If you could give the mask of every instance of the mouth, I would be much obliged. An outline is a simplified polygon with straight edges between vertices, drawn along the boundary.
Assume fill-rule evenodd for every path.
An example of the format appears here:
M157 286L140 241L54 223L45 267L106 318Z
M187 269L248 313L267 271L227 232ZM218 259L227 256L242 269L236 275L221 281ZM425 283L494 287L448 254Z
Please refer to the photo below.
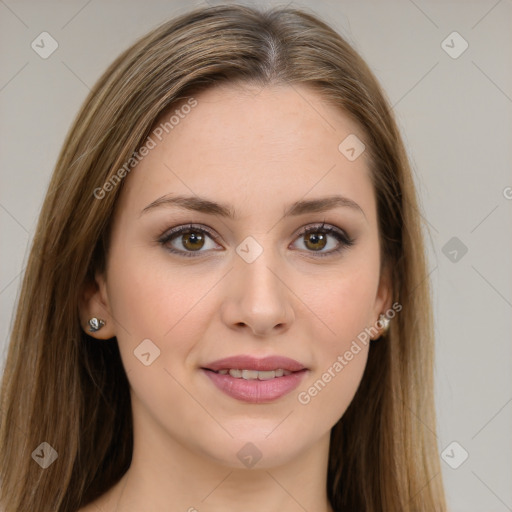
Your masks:
M245 369L223 369L215 372L220 375L229 375L234 378L240 379L251 380L269 380L289 375L293 372L284 369L280 369L265 371L261 371Z
M236 356L216 361L201 368L204 373L217 388L225 394L237 400L252 403L266 403L275 401L289 393L298 386L308 371L306 367L295 360L280 356L273 356L260 359L249 356Z

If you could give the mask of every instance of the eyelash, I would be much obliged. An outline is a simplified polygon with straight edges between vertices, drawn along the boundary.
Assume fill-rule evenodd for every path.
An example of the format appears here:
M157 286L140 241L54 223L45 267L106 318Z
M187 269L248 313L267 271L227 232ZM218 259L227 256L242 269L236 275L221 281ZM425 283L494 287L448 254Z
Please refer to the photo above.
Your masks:
M303 229L298 233L297 238L312 233L330 234L339 241L339 246L335 249L325 252L305 251L311 253L319 257L325 257L340 253L344 249L354 245L355 240L351 238L339 229L332 226L325 227L325 222L320 225L307 227ZM196 232L208 235L211 238L218 244L219 237L214 233L204 227L192 224L175 227L161 235L157 240L162 246L166 246L169 242L179 235L187 234L191 232ZM167 246L166 249L171 253L186 257L199 257L201 252L206 251L181 251Z

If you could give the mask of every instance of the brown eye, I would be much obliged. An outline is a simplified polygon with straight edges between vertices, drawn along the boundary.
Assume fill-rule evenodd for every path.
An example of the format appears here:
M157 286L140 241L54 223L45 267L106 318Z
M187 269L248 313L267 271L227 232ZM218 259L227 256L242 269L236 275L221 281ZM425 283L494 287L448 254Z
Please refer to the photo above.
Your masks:
M316 253L315 256L321 257L334 255L353 245L355 241L348 236L345 232L340 229L333 226L324 227L324 224L314 227L309 227L303 230L298 236L298 241L302 242L300 248L305 248L307 253Z
M305 246L309 249L315 251L323 249L327 244L327 236L322 233L316 233L307 233L304 238L305 242Z
M196 251L200 249L204 246L205 240L204 235L199 232L191 232L187 233L181 233L182 240L182 244L185 249L193 251Z
M218 249L218 245L214 242L219 238L214 234L204 228L190 225L175 227L163 235L158 239L159 243L166 248L169 252L184 256L199 256L204 253L209 252L209 249Z

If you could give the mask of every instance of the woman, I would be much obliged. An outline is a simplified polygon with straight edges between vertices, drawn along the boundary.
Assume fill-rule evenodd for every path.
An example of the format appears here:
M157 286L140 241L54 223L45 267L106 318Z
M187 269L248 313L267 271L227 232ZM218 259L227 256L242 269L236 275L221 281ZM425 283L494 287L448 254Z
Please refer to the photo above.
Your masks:
M87 98L64 145L44 203L22 287L2 386L1 467L1 503L5 511L230 510L242 503L247 511L446 511L436 443L433 392L433 333L428 279L414 184L406 155L392 112L374 76L359 56L339 35L314 16L287 7L264 12L239 5L200 9L159 26L122 54L105 72Z

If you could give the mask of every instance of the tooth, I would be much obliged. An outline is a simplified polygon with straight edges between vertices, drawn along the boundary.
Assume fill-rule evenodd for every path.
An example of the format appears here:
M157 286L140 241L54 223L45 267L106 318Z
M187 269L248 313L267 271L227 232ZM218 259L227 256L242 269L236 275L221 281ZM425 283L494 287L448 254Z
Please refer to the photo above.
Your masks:
M276 374L276 372L274 371L259 371L258 374L258 379L261 380L269 380L275 378Z
M258 377L259 372L254 370L242 370L242 378L249 380L257 379Z
M288 370L280 369L273 370L269 371L262 371L242 369L223 369L216 372L223 375L229 374L231 377L238 378L242 378L248 380L270 380L276 377L280 377L290 375L292 372Z

